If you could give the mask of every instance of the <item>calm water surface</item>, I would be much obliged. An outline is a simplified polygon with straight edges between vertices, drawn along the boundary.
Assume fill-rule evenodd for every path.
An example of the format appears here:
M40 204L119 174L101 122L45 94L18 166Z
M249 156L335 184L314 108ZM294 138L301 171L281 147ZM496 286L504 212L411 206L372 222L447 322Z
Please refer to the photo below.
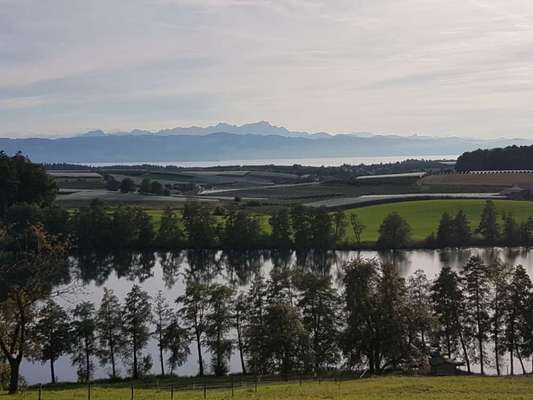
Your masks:
M342 265L350 260L358 257L375 258L381 261L394 263L405 278L418 269L424 270L428 277L432 280L443 266L448 265L459 270L470 256L479 255L488 263L496 261L513 265L522 264L533 276L533 250L521 248L503 248L487 249L471 248L469 249L425 250L412 250L393 253L369 251L353 252L330 252L326 254L298 256L294 253L282 256L266 252L230 253L203 251L159 254L155 253L126 253L102 256L86 256L79 260L78 265L73 272L75 279L58 301L68 308L72 308L81 301L91 301L98 305L102 297L104 287L112 288L121 301L134 284L138 284L151 295L155 296L161 289L171 304L179 296L184 293L184 276L195 274L203 279L217 281L232 285L239 290L245 290L255 273L262 273L265 277L274 266L322 272L331 274L336 285L340 285L342 277ZM29 383L49 382L49 365L24 361L22 368L22 374ZM75 368L71 366L70 357L66 356L59 359L56 365L56 374L60 381L75 381L77 377ZM176 371L181 375L195 375L198 369L195 348L191 347L191 354L187 362ZM154 362L153 373L159 373L156 343L151 341L145 352L151 354ZM231 359L232 372L240 372L240 365L236 352ZM102 378L108 376L108 370L98 366L96 372L97 377ZM206 367L210 359L206 353ZM123 374L126 369L121 368Z

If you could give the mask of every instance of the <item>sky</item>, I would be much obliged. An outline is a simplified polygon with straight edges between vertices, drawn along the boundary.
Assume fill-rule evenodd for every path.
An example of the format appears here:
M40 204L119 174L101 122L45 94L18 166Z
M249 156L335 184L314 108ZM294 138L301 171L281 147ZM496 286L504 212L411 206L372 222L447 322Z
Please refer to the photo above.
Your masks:
M97 129L109 131L139 129L157 130L179 126L208 125L224 122L240 124L262 120L293 130L340 133L361 132L477 137L533 137L533 0L125 0L0 0L0 137L39 137L67 135Z

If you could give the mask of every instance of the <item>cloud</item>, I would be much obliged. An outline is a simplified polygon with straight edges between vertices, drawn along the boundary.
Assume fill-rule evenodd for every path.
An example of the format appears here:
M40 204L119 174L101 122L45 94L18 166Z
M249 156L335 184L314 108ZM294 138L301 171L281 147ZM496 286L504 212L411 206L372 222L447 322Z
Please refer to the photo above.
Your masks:
M527 135L533 131L533 116L529 109L533 92L533 50L533 3L520 0L449 0L445 2L422 0L141 0L57 0L45 3L39 0L0 0L0 135L67 133L96 128L109 129L162 128L174 125L209 124L220 120L240 123L265 119L289 128L316 131L362 131L476 136Z

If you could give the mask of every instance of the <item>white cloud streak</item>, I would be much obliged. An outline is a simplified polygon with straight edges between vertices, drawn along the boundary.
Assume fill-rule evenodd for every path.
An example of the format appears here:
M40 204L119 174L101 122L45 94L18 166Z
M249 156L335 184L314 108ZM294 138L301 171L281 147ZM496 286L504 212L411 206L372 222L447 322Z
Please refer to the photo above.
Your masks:
M0 0L0 135L21 136L49 133L69 133L90 129L166 128L176 125L206 124L224 121L239 123L266 119L293 129L338 132L363 131L411 134L482 136L530 136L533 132L533 115L530 104L533 92L533 2L520 0L403 0L129 0L53 0Z

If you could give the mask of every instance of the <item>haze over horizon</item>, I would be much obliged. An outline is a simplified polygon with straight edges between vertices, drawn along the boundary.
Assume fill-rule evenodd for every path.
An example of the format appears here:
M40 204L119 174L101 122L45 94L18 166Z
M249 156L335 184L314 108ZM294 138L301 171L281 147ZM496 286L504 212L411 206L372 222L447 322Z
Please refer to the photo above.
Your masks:
M533 2L522 0L449 0L445 2L421 0L392 1L304 0L108 0L78 1L0 0L0 137L34 137L63 136L98 129L107 131L158 130L179 127L215 125L223 121L239 125L264 119L294 131L341 133L361 132L402 135L533 138L533 114L530 107L533 96Z

